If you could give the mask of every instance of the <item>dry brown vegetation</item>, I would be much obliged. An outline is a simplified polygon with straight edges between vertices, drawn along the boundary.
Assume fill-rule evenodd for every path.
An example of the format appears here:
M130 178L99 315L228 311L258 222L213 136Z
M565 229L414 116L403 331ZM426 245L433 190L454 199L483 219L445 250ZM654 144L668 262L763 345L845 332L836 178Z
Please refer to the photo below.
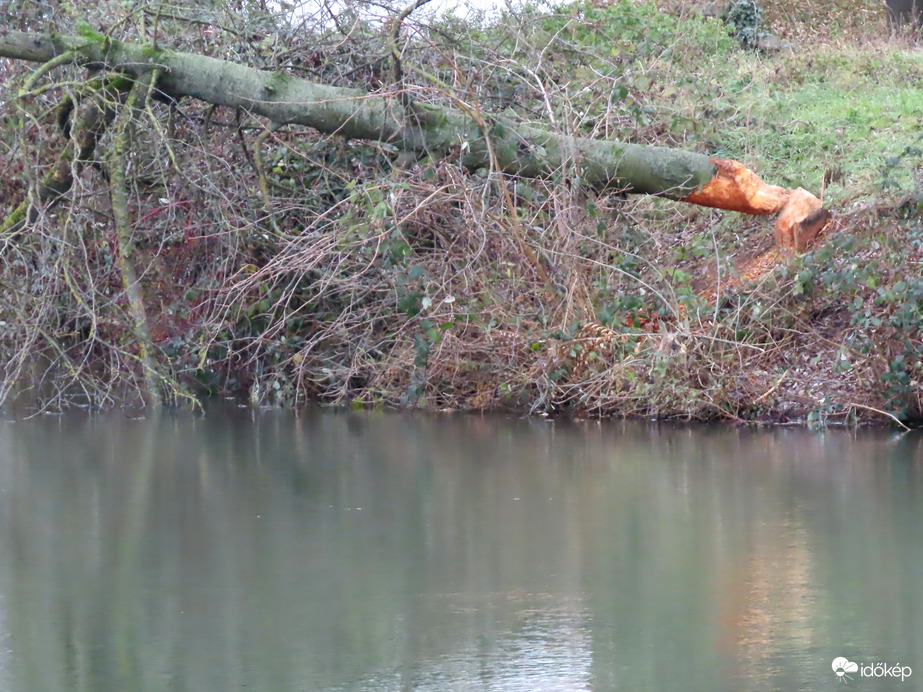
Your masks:
M864 162L837 148L864 140L835 103L806 117L812 82L818 100L876 83L897 84L923 69L907 49L893 60L879 53L887 26L875 3L772 3L765 11L771 30L798 43L799 53L765 57L743 51L718 21L702 19L694 3L624 3L511 13L498 23L409 18L401 55L413 97L514 115L568 132L735 155L771 181L824 193L839 216L824 240L799 259L772 253L771 222L653 199L588 193L572 168L547 181L517 179L488 169L466 171L450 161L403 161L389 146L342 140L190 101L149 104L137 120L129 169L133 243L163 394L173 402L204 395L231 395L265 405L331 404L529 412L773 422L913 419L919 416L921 284L920 159L911 151L916 135L888 131L891 161L870 148ZM63 203L46 210L23 234L4 238L0 266L1 398L42 408L138 401L143 387L143 362L119 270L108 185L107 133ZM171 45L345 86L389 89L388 32L350 14L305 16L294 26L252 9L248 22L216 5L204 21L193 7L175 8L174 19L101 7L82 13L95 30L118 23L121 38L150 38L154 19ZM36 85L23 86L31 67L2 61L1 166L0 204L8 211L25 198L66 141L54 121L63 97L82 98L83 73L60 67ZM78 19L57 11L62 29ZM898 187L881 192L890 170ZM22 16L23 28L49 19Z

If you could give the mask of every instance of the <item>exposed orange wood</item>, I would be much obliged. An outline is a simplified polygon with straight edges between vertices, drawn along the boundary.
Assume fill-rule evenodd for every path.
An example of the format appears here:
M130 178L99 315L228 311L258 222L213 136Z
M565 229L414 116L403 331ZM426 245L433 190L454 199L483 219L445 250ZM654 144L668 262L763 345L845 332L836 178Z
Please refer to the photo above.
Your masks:
M758 176L738 161L713 158L709 160L718 168L714 178L707 184L686 197L683 201L699 205L758 215L768 215L781 212L776 222L775 231L776 241L780 247L797 252L803 252L806 247L823 228L829 216L819 199L804 189L798 188L793 190L767 184Z
M711 163L717 167L717 172L712 180L702 188L694 192L683 200L694 204L758 215L766 215L775 213L781 209L788 197L790 191L780 187L764 183L757 175L735 160L711 158Z
M775 229L775 236L777 244L781 247L793 250L798 253L803 252L806 248L824 228L828 221L830 216L829 212L824 209L820 200L802 188L798 188L792 191L776 222Z

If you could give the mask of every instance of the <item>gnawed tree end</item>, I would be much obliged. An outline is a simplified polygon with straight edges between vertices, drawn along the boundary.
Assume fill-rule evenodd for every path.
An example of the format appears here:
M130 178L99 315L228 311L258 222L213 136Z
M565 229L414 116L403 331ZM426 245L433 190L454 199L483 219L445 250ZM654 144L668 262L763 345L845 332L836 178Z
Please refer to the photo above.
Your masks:
M830 216L817 197L800 187L793 190L765 183L752 171L739 162L734 160L713 158L711 162L718 169L712 181L682 200L693 204L756 215L768 215L779 213L775 226L775 239L780 248L800 253L804 251L823 229Z

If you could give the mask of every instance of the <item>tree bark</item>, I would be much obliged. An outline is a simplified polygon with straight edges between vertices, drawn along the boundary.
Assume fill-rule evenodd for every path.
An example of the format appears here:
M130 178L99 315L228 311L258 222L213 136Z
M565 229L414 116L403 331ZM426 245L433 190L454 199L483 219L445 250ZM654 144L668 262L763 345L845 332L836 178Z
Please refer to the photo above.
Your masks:
M419 157L456 155L461 164L472 169L486 167L528 177L547 177L567 166L582 183L597 189L619 189L753 214L782 213L775 234L784 247L801 251L827 220L820 201L803 189L788 190L766 184L741 164L682 150L568 136L517 122L503 116L452 109L430 104L412 103L406 109L394 95L317 84L282 72L264 71L210 57L115 41L89 31L80 36L45 35L0 29L0 56L46 63L70 51L77 63L110 68L138 77L159 67L165 72L157 87L175 98L190 96L217 105L248 110L280 124L301 124L327 134L386 142Z
M135 83L122 110L116 120L114 141L109 158L110 182L110 192L117 243L117 258L139 352L138 356L143 370L145 402L153 408L160 408L163 404L161 389L161 380L155 356L155 352L146 310L135 264L132 224L129 209L127 177L128 158L131 140L134 134L134 120L137 112L147 99L160 71L155 71L144 76Z
M886 5L888 13L889 26L893 29L899 29L906 24L914 22L918 25L923 25L923 0L886 0Z

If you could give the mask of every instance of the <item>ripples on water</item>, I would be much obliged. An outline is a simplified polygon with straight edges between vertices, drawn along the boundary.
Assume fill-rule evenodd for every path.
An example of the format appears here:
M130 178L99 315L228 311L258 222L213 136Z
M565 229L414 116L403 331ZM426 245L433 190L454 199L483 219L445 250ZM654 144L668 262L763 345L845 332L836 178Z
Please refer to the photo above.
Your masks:
M68 417L1 424L0 436L0 690L549 690L825 690L838 683L829 664L837 656L918 666L920 678L899 688L923 688L923 516L920 436L872 432L753 431L621 424L572 424L487 418L317 412L302 417L234 410L140 421Z

